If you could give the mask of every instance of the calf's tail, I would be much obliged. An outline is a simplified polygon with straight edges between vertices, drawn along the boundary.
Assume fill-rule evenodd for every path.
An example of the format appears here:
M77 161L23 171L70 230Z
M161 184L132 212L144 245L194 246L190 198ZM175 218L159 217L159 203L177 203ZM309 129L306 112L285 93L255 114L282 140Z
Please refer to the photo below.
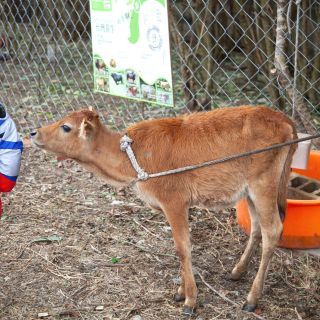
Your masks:
M291 170L291 166L293 155L297 148L297 144L293 144L292 146L291 144L289 149L281 176L279 185L278 196L278 208L281 220L283 222L285 218L286 209L287 205L287 195L288 183ZM292 139L297 139L297 134L295 129L292 125L293 131Z

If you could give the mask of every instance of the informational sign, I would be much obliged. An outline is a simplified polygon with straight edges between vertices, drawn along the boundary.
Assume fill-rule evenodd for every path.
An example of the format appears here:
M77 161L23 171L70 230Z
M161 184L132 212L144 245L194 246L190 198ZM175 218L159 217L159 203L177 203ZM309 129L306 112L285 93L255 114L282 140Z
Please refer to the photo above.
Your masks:
M167 0L90 0L92 32L92 38L94 73L94 81L95 91L102 92L118 96L169 106L173 105L172 77L171 68L167 6Z

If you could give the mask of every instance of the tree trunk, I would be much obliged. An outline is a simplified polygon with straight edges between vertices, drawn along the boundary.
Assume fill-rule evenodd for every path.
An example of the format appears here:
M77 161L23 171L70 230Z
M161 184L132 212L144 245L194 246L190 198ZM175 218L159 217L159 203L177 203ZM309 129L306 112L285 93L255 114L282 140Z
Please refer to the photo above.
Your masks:
M286 33L287 29L286 22L286 12L287 0L278 0L277 5L277 20L276 39L275 60L275 64L278 74L280 83L286 91L289 98L292 102L296 101L294 107L305 129L308 134L315 134L316 132L315 128L312 124L312 117L310 112L304 102L303 97L298 93L296 88L293 87L293 78L288 67L288 60L285 55L286 39ZM319 148L320 144L317 140L312 141L316 147Z

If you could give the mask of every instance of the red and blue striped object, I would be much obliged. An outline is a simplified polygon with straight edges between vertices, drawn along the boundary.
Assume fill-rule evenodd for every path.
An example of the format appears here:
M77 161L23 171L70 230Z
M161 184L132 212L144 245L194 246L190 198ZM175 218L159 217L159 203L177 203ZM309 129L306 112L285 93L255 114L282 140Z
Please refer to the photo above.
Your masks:
M0 102L0 192L10 192L15 185L20 169L21 159L21 155L23 148L23 144L18 133L14 122L5 110L4 106ZM1 202L0 200L0 215L1 213Z

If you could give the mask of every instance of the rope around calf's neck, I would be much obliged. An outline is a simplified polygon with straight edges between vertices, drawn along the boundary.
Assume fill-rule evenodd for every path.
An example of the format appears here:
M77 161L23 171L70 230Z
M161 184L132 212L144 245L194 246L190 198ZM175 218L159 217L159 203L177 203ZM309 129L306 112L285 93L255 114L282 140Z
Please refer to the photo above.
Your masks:
M199 164L191 165L179 168L149 174L143 169L139 165L136 159L133 151L131 147L133 140L127 135L123 136L120 141L120 147L121 151L126 152L131 163L133 167L137 174L137 179L133 181L134 183L138 181L145 181L150 178L154 178L179 173L213 165L219 164L224 162L233 160L257 154L261 153L286 146L313 139L320 138L320 133L316 133L318 134L311 135L307 137L291 140L281 143L276 144L263 148L249 151L225 157L204 162Z

